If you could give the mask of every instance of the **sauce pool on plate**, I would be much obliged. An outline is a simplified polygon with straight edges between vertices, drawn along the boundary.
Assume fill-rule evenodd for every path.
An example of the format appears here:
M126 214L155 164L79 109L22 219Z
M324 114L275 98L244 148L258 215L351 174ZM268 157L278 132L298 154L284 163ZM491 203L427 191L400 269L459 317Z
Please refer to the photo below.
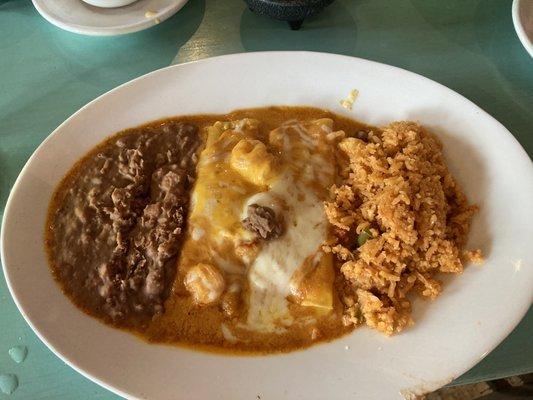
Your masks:
M331 233L323 206L337 178L336 131L354 135L366 126L319 109L304 107L270 107L240 110L224 115L205 115L178 117L154 122L118 133L99 145L77 163L60 183L51 202L46 229L46 245L53 274L67 296L83 311L111 325L132 331L149 341L188 345L204 349L234 352L274 352L294 350L343 335L353 328L343 324L343 307L338 294L343 282L332 255L320 249Z

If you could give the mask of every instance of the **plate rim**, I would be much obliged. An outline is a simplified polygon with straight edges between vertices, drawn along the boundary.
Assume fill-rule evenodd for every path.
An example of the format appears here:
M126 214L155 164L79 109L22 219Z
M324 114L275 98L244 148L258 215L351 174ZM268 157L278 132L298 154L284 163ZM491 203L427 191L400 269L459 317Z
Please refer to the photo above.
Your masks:
M0 232L0 257L2 264L4 276L11 296L23 318L40 340L59 358L83 376L112 392L129 399L137 399L133 395L100 379L77 365L75 361L51 344L45 336L40 333L31 320L20 303L12 282L9 270L6 264L5 227L12 208L14 195L20 186L26 172L32 162L48 141L60 132L61 128L94 103L98 102L101 98L130 85L154 75L170 69L178 69L190 64L214 62L225 59L267 54L274 57L279 54L284 55L290 54L295 56L308 54L320 57L341 58L359 62L367 63L401 73L408 74L414 78L421 79L426 83L445 90L456 98L467 103L488 118L509 136L516 150L521 156L529 161L530 168L533 173L533 162L516 137L502 124L494 117L466 97L438 82L406 69L362 58L336 54L308 51L261 51L229 54L181 63L161 68L140 76L111 89L92 100L73 113L54 129L37 147L28 159L19 173L12 187L5 205ZM528 311L531 305L531 301L528 303L524 302L520 308L509 321L510 328L495 336L491 346L487 347L483 353L473 355L466 361L462 363L463 368L457 370L457 374L452 380L461 375L479 362L500 344L516 327Z

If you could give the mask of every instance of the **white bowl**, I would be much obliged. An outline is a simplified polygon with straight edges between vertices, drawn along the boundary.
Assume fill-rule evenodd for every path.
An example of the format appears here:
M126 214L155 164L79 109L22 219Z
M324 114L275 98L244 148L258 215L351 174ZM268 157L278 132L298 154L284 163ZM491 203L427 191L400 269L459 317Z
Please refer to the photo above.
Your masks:
M512 13L513 24L518 37L526 50L527 50L531 57L533 57L533 0L513 0Z
M81 0L84 1L84 2L94 6L106 8L113 8L120 7L131 4L139 0Z
M439 84L404 70L360 59L330 54L298 52L273 52L229 55L161 69L118 87L88 104L58 127L33 154L18 177L6 205L1 235L1 254L8 286L19 309L34 331L53 352L79 372L105 387L128 398L151 399L296 399L400 399L401 395L427 392L448 383L477 363L510 333L530 306L533 294L533 206L533 166L528 156L511 134L497 121L465 98ZM414 306L415 326L391 339L364 327L338 340L289 354L251 357L203 353L184 348L147 344L131 334L108 327L78 310L59 290L48 269L43 244L43 233L47 208L54 188L76 160L112 133L156 119L179 114L222 113L238 108L264 106L273 104L289 104L318 106L374 124L384 124L396 119L415 119L428 126L442 139L448 164L471 200L482 207L472 226L470 246L482 248L488 257L484 266L469 266L461 276L447 278L442 296L431 302L418 301ZM353 87L360 91L352 113L342 108L339 103Z

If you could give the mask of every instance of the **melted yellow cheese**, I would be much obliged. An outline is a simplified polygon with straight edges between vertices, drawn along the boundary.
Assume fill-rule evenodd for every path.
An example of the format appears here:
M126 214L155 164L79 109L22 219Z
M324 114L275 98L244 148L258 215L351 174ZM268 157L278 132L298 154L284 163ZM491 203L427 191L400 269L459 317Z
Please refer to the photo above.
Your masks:
M320 251L312 257L308 257L304 265L298 272L293 275L291 287L291 293L295 301L303 306L315 308L318 313L327 313L333 309L333 289L335 274L333 267L333 258L331 253L324 253Z
M333 270L330 257L321 255L320 246L329 232L322 205L328 194L328 189L334 182L335 171L334 146L327 139L332 130L333 120L323 119L310 122L289 121L271 132L261 132L258 121L247 119L230 122L217 122L207 130L206 146L200 156L189 221L189 235L182 250L180 269L184 273L200 263L214 265L226 276L241 275L240 285L246 285L247 316L239 326L244 329L266 332L279 332L295 322L289 306L289 298L300 305L317 309L322 313L329 312L333 307ZM278 239L263 242L241 225L249 204L268 206L284 219L285 231Z
M257 120L241 120L234 123L217 123L208 129L206 146L200 156L196 183L192 196L192 207L189 220L189 240L185 243L183 254L192 253L203 258L199 261L217 264L220 269L229 273L235 273L242 272L244 268L242 253L237 247L242 243L253 240L252 235L243 229L240 217L243 204L249 197L263 189L244 177L240 172L231 167L232 154L236 145L243 140L251 140L259 134ZM186 256L183 263L187 264L188 260ZM190 267L184 265L184 270Z

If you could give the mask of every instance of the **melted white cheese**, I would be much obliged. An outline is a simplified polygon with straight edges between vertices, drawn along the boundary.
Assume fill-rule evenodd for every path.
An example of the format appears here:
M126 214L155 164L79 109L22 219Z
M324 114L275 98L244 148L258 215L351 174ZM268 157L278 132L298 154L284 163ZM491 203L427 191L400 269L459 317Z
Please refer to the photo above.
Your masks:
M222 323L221 326L221 330L224 337L228 341L233 343L238 341L238 339L232 332L228 327L226 324Z
M202 228L195 226L192 230L191 238L195 241L197 241L201 239L204 236L205 232Z
M316 252L326 237L327 231L327 221L323 211L322 202L313 192L294 181L291 176L286 175L273 185L271 192L283 199L290 210L284 214L286 231L280 238L267 242L251 266L248 275L250 287L249 310L247 323L253 329L263 331L275 331L278 324L286 325L292 323L292 318L288 310L288 304L286 299L290 291L290 282L294 273L303 263L308 256ZM298 200L302 193L306 196L303 201Z
M294 273L304 262L307 257L315 253L326 238L328 230L328 223L323 210L323 201L310 187L309 183L314 180L327 180L326 174L320 173L326 163L319 154L302 161L299 167L301 175L296 179L293 171L289 170L284 172L272 186L269 191L253 196L247 201L246 205L254 203L270 207L278 214L282 203L285 209L283 213L285 232L280 238L266 242L261 251L250 267L248 272L249 290L249 307L246 328L266 332L279 332L292 323L293 319L289 311L287 297L290 293L290 283ZM314 146L315 142L308 135L304 142L306 146ZM303 127L299 126L296 130L301 137L306 136ZM332 167L327 165L329 172Z

